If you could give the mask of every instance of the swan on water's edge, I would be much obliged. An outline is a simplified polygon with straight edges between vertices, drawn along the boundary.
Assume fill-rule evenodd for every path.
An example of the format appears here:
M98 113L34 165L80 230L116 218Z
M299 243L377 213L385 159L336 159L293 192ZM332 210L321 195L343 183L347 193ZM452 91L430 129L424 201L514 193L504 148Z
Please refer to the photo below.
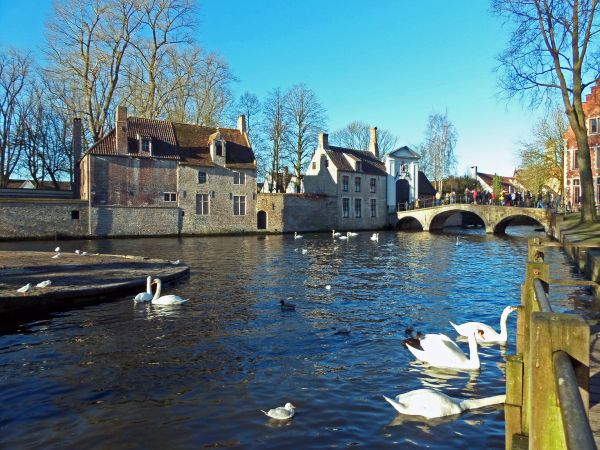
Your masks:
M149 302L153 300L152 287L152 280L151 276L148 276L147 279L146 288L146 292L142 292L137 294L134 298L134 302L136 303Z
M56 259L60 257L61 255L61 253L58 253L52 257L52 259Z
M450 397L440 391L433 389L426 388L424 389L419 389L398 395L393 399L383 396L385 400L389 403L401 414L421 416L430 419L459 414L464 411L504 403L507 396L503 395L477 399L467 399L461 400Z
M468 336L469 348L469 357L467 357L457 344L447 336L442 334L426 334L421 338L418 339L421 346L422 350L416 348L409 343L405 344L407 348L413 355L417 359L425 362L434 367L467 370L477 370L481 367L477 347L477 341L474 332ZM483 333L478 329L479 334Z
M463 324L457 325L450 321L451 326L452 325L459 335L468 337L469 335L477 330L481 330L483 332L477 334L476 337L478 342L492 343L506 343L508 337L507 332L507 320L510 313L518 309L520 307L511 306L507 306L503 311L500 318L500 333L498 333L491 327L485 324L478 322L468 322Z
M269 417L278 420L285 420L289 419L293 417L295 413L295 406L288 402L282 407L278 407L271 409L267 411L261 410L260 411Z
M303 235L300 235L296 232L294 232L294 237L295 239L299 239L303 238Z
M38 288L45 288L51 285L52 284L51 280L46 280L36 284L37 289Z
M17 288L17 292L21 293L25 293L32 289L32 285L33 284L29 283L24 286L18 289Z
M290 303L286 303L284 300L280 300L280 304L282 312L283 311L295 311L295 305Z
M152 282L152 284L156 284L157 288L154 296L151 301L153 305L171 305L182 304L188 301L188 299L184 299L176 295L169 295L161 296L161 281L159 278L155 278Z

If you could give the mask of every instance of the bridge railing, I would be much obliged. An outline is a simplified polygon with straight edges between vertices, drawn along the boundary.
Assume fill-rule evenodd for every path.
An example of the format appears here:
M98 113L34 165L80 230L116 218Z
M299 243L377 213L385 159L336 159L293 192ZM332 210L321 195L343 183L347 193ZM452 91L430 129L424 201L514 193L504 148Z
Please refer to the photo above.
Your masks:
M476 198L475 200L471 197L467 197L463 195L452 198L442 198L438 200L434 198L420 199L418 201L410 202L398 203L395 208L391 207L390 213L400 212L404 211L456 204L475 204L480 205L503 206L526 207L531 208L540 207L533 199L518 201L513 201L509 199L505 199L504 201L488 199ZM542 203L542 208L548 208L549 206L554 209L554 204Z
M585 285L594 287L599 292L598 284L590 281L554 280L549 278L549 265L544 262L544 244L537 238L530 238L525 280L522 284L522 298L517 327L517 354L507 357L505 418L506 424L506 449L521 448L552 450L557 449L584 450L596 448L588 417L589 405L589 388L590 332L589 326L583 318L574 314L561 314L553 312L547 296L550 284L565 285Z

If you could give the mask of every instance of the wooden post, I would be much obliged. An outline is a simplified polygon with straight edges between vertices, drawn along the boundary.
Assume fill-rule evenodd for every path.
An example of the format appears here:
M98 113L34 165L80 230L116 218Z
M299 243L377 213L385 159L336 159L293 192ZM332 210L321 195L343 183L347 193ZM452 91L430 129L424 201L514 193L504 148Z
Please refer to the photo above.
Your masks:
M523 342L521 348L516 350L521 354L524 366L523 371L523 406L522 423L521 427L524 434L529 434L529 426L530 412L529 396L531 381L531 369L529 362L531 335L531 318L533 313L540 311L538 302L535 301L535 296L533 286L533 279L538 278L545 280L549 280L549 264L541 262L528 262L526 266L526 276L522 288L522 306L519 312L519 319L521 322L523 337Z
M505 416L505 446L506 450L512 450L514 435L522 435L522 408L523 394L522 390L523 386L523 362L520 355L509 355L506 359L506 387Z
M587 389L589 378L589 360L590 332L589 327L583 318L574 315L540 312L532 313L530 335L530 352L525 364L529 372L529 380L535 379L535 383L529 383L528 387L530 406L525 410L525 414L528 418L529 449L567 449L561 412L558 402L553 357L554 352L561 350L565 352L578 363L577 374L577 379L586 409L589 403Z

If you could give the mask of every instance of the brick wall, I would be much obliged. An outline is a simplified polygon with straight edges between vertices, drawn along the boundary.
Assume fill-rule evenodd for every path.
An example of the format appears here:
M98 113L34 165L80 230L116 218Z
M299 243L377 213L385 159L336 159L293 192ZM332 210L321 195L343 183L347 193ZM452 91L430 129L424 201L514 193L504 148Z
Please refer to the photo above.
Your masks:
M267 231L274 232L309 231L328 231L336 227L336 197L303 194L259 193L256 207L257 215L262 213L266 214Z
M170 235L177 235L180 231L182 227L182 220L180 208L175 207L127 207L114 206L110 207L92 207L92 234L96 236L104 236L108 237L117 236L147 236ZM87 214L87 207L84 213Z

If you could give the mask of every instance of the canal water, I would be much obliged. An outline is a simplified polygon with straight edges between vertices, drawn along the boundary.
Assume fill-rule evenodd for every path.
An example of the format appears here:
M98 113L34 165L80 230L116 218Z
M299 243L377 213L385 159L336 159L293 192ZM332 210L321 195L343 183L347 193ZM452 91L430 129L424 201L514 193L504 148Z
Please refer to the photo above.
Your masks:
M416 362L401 344L406 327L456 336L448 322L483 321L497 328L503 307L518 304L526 257L527 236L535 233L531 227L509 227L507 237L487 236L480 229L446 230L445 234L381 232L377 243L366 232L347 241L333 240L330 234L308 234L296 241L291 235L168 239L69 241L59 243L63 251L84 250L91 252L141 255L183 261L191 266L190 278L162 290L189 298L189 303L178 307L135 306L130 296L92 307L60 313L32 322L4 328L0 338L0 448L164 449L213 448L273 449L376 448L488 449L504 447L504 427L502 407L489 407L451 418L429 421L399 416L382 398L424 387L436 388L458 398L485 397L505 393L505 355L515 351L516 312L509 317L509 345L480 347L481 370L470 373L433 369ZM546 258L554 278L577 276L560 250L548 249ZM554 302L563 309L585 307L584 292L553 290ZM259 411L288 403L296 405L296 417L281 424L270 420ZM53 250L55 242L0 243L0 250ZM281 312L279 300L296 304L295 312ZM467 353L467 343L459 343Z

